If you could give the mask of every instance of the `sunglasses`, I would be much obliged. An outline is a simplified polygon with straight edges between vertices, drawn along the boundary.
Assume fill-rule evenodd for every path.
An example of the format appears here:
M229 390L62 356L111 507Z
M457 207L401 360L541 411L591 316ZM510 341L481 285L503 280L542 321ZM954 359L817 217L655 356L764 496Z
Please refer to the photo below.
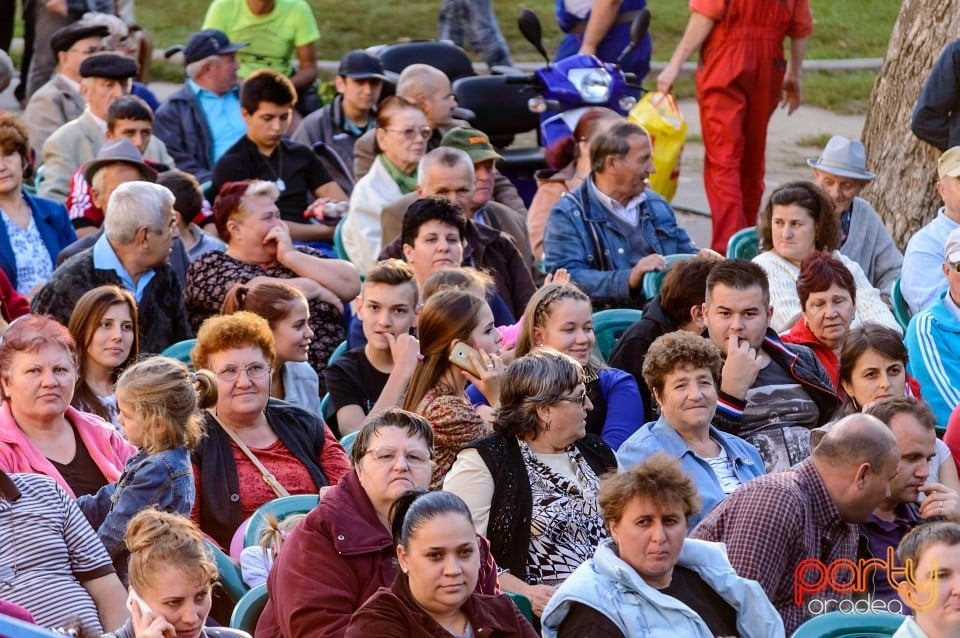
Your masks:
M432 133L432 127L427 126L417 128L397 129L385 129L388 131L401 133L406 140L414 140L418 136L424 140L429 139Z

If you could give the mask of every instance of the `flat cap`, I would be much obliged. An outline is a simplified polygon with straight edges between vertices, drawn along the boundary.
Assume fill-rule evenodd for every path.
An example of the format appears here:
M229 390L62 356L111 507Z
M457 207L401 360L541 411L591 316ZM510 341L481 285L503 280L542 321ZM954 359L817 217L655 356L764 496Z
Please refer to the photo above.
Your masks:
M135 61L126 57L112 53L101 53L89 57L80 64L80 74L82 78L94 77L124 80L135 76L138 68Z
M109 28L105 25L96 25L84 24L77 22L61 28L54 32L51 38L51 46L54 52L57 53L68 50L77 42L83 39L94 37L98 37L102 38L109 35Z

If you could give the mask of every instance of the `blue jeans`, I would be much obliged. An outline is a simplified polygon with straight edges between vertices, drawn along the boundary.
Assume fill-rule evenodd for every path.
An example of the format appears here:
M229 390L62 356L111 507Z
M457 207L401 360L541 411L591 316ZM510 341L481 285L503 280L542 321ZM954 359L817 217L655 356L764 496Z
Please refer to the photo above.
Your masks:
M464 49L466 45L475 53L483 58L488 67L499 65L513 66L513 63L506 42L499 28L498 22L492 7L492 0L442 0L439 16L439 38L445 40L449 40Z

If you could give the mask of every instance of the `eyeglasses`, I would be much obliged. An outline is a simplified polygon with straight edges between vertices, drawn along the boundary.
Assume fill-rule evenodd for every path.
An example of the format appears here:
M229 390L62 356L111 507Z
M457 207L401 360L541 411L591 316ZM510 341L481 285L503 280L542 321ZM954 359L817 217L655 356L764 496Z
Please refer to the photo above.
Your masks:
M388 131L401 133L406 140L414 140L418 136L424 140L429 139L432 133L432 127L427 126L417 128L397 129L384 129Z
M960 262L956 263L948 262L950 266L951 269L953 269L959 273L960 273Z
M575 404L579 404L582 408L584 406L587 398L587 393L585 389L584 391L577 395L572 397L562 397L557 401L564 402L570 402Z
M380 447L367 450L366 455L370 455L379 464L390 466L394 465L401 452L395 448L387 447ZM414 450L401 453L407 465L411 467L420 467L430 463L431 459L428 453L421 451Z
M271 371L271 367L263 363L253 363L245 367L241 367L233 365L229 365L215 373L218 377L225 381L231 382L236 381L239 377L241 372L245 372L249 379L255 379L264 377Z

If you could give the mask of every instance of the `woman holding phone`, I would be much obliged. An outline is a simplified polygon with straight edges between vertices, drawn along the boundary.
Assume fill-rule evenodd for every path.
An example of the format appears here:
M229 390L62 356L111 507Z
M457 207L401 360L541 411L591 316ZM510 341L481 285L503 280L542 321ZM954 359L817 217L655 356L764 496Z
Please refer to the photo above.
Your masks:
M431 296L424 305L418 320L418 333L423 360L418 363L409 385L403 408L424 416L430 422L435 434L435 462L430 489L439 489L457 453L468 444L488 436L492 431L475 410L464 392L468 381L479 389L492 407L499 402L499 377L504 366L498 352L503 337L494 324L493 315L486 301L470 293L458 290L446 290Z

